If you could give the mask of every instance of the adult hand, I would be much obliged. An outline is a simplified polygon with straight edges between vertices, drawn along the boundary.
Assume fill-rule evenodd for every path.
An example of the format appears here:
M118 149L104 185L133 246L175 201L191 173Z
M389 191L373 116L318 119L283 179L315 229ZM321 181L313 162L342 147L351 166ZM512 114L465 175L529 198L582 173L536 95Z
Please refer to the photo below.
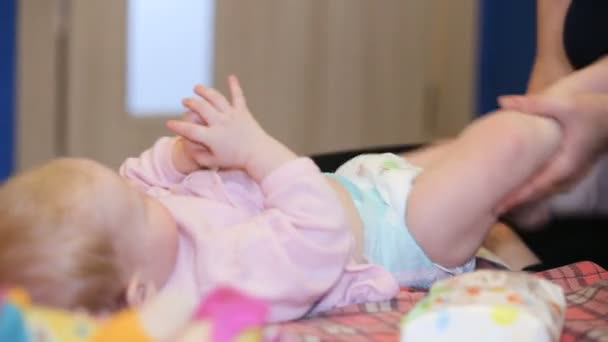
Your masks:
M593 165L608 146L608 93L582 93L566 95L566 89L557 87L543 95L519 96L507 96L499 98L499 103L503 108L550 117L558 121L562 128L563 139L559 149L552 159L525 185L509 195L500 207L497 214L501 214L521 204L532 202L542 199L555 193L564 190L585 175L586 171ZM567 92L573 91L570 84Z

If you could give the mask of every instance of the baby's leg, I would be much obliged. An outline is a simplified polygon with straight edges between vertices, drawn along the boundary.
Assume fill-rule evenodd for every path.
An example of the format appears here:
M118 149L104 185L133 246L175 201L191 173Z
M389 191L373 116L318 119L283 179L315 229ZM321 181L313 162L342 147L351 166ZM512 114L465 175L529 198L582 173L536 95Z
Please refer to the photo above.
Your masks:
M507 194L524 184L526 180L539 170L552 154L557 150L561 136L558 124L550 119L514 112L503 111L479 119L466 128L459 137L447 145L440 158L434 159L416 180L408 200L407 215L407 224L413 237L433 261L445 267L454 267L462 265L473 256L482 243L491 226L496 222L495 208Z
M427 169L434 163L442 159L442 156L446 154L450 147L453 143L454 139L444 139L446 140L435 141L431 144L414 150L403 153L400 155L404 158L410 163L415 165L423 169Z
M491 252L513 270L520 270L527 266L538 264L540 261L536 255L532 252L519 236L510 227L503 223L497 222L492 226L484 240L482 246ZM424 169L428 168L443 157L449 149L455 139L447 139L439 141L435 141L427 146L411 151L405 152L401 156L411 163Z

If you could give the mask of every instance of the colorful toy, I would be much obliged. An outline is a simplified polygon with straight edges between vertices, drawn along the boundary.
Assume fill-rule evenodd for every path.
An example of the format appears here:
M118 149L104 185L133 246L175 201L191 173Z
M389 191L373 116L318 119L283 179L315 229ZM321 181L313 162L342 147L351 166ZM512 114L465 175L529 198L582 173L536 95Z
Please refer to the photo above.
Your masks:
M0 340L19 342L54 341L77 342L105 342L126 341L135 342L176 341L180 342L199 341L225 342L229 341L248 342L262 341L262 326L268 317L268 307L264 302L247 296L233 289L221 288L213 292L198 305L193 301L176 294L167 293L159 294L136 310L128 309L102 320L83 314L33 305L24 291L17 289L13 289L3 293L0 300Z

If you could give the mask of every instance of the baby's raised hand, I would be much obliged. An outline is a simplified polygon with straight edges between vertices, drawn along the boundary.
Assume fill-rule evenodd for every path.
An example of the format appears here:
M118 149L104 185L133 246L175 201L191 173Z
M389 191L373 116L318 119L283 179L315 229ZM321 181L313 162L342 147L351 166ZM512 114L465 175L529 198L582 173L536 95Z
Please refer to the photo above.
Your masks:
M295 158L295 154L289 150L265 132L256 121L246 105L246 101L236 76L229 76L228 81L232 99L232 104L221 94L214 89L198 85L194 90L200 97L187 98L183 102L184 106L198 115L199 120L170 120L167 124L169 129L188 140L190 144L198 144L202 148L191 148L187 149L191 156L201 167L236 168L245 169L255 179L260 180L272 170L288 160Z

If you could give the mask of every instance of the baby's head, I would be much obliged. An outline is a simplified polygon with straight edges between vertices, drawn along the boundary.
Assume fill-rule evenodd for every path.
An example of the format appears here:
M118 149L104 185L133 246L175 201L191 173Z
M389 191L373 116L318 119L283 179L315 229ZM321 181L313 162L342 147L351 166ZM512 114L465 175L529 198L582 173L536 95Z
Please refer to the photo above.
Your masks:
M150 284L156 287L162 286L168 277L175 261L177 245L177 233L174 222L166 210L156 201L136 191L111 170L95 162L83 159L59 159L12 178L0 188L0 285L5 286L21 286L29 292L35 302L70 309L86 309L94 313L117 309L129 302L140 300L141 288L148 288Z

